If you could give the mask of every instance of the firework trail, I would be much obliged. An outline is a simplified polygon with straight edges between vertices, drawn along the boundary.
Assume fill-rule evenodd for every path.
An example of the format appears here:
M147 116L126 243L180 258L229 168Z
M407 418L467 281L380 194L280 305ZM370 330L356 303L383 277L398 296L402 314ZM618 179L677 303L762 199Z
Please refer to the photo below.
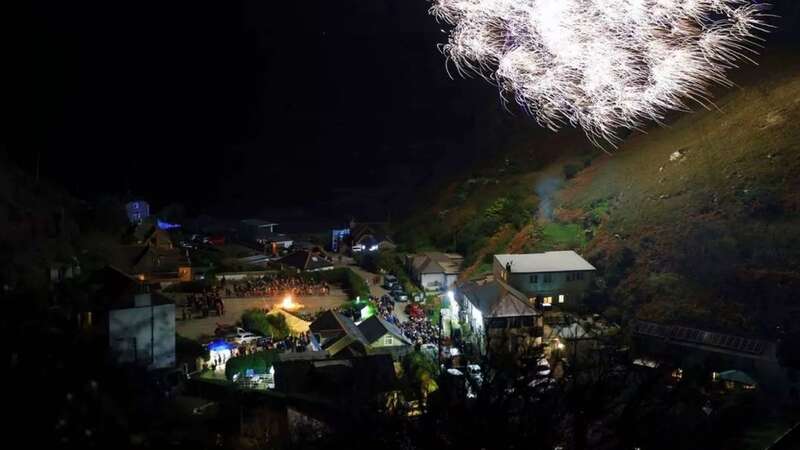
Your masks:
M542 125L555 131L565 125L581 127L593 144L600 146L606 141L615 147L620 140L617 133L623 129L638 129L649 121L661 122L669 110L687 110L691 103L710 105L710 87L715 84L731 86L725 73L743 61L750 61L762 39L757 35L772 28L766 21L768 5L750 0L432 0L431 15L452 26L447 43L442 46L442 51L462 75L477 74L498 85L504 98L509 94Z

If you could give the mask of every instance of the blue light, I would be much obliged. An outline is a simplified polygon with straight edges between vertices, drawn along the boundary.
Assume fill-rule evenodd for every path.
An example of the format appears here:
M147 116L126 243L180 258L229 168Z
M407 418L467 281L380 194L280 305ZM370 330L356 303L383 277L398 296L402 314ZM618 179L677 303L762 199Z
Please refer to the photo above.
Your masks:
M208 347L209 351L217 351L217 352L225 350L231 350L232 346L228 343L224 341L220 340L216 340L218 341L212 341L212 342L208 344Z
M176 228L180 228L182 226L179 224L173 224L162 221L159 219L157 219L157 225L159 229L164 230L172 229Z

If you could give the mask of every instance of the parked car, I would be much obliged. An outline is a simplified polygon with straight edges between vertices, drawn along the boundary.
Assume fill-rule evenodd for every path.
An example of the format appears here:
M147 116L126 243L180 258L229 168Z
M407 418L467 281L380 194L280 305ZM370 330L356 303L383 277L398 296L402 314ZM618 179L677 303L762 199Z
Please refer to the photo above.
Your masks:
M271 337L260 337L260 335L256 341L256 346L262 348L267 348L271 345L273 341Z
M241 328L238 328L231 324L217 323L215 330L215 336L220 337L228 336L234 333Z
M235 332L227 336L226 339L231 342L235 343L239 345L257 341L261 337L253 333L248 332L241 328L237 327Z
M401 302L405 302L408 301L408 296L405 292L401 291L392 291L392 294L391 294L395 301Z

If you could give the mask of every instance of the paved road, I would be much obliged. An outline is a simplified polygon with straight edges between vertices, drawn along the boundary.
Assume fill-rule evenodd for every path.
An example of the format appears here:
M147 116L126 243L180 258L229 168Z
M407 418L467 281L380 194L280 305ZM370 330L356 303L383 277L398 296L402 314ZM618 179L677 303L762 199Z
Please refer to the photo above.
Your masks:
M259 297L225 298L225 314L221 317L214 315L204 318L197 318L186 320L181 320L181 307L176 308L176 332L181 336L192 339L198 339L204 336L213 336L217 323L232 324L240 320L243 313L248 309L270 307L281 302L283 297ZM332 288L330 294L325 296L308 296L296 297L295 301L303 305L302 312L313 312L323 309L329 309L339 306L349 299L339 288Z
M387 291L379 285L384 281L382 276L365 270L362 268L352 263L352 261L348 261L345 265L344 261L340 266L349 268L352 270L363 279L368 285L372 296L379 298L387 293ZM404 310L407 303L396 302L394 313L397 318L402 322L409 320L407 315ZM374 284L373 281L377 275L381 281L377 284Z

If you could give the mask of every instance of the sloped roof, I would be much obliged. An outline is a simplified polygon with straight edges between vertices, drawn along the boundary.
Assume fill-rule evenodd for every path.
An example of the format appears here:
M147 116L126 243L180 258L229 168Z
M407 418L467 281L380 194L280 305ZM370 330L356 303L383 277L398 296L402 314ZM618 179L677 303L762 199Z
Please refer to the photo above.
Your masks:
M107 263L126 273L134 275L138 274L165 273L177 272L179 267L189 266L190 262L187 251L169 246L158 246L148 243L114 246L108 253ZM166 233L160 230L155 230L159 233Z
M143 242L149 239L156 231L156 226L152 223L148 221L144 221L136 225L134 229L132 234L134 238L137 242Z
M310 324L310 330L315 333L328 332L333 332L337 333L335 337L325 340L322 344L322 349L326 351L332 356L336 355L346 349L350 348L350 353L355 354L363 354L364 350L369 344L361 331L351 319L335 311L328 310L322 314L319 318ZM361 344L355 347L351 348L351 344Z
M535 316L540 314L528 303L524 295L502 282L496 280L482 284L471 282L463 284L459 289L467 298L481 313L486 318L518 317L525 316Z
M401 330L393 324L386 321L376 315L374 315L359 324L358 327L369 344L373 343L388 333L398 338L403 342L409 345L412 343L403 335Z
M559 338L567 340L584 339L592 337L581 325L575 322L569 324L563 325L557 325L553 326L553 334Z
M308 271L320 269L332 266L334 264L321 253L317 255L310 251L306 250L302 250L290 254L280 259L279 262L305 271Z
M363 334L351 319L336 311L328 310L320 315L317 319L310 323L309 328L313 333L332 332L338 332L351 335L356 339L363 343L367 342Z
M150 289L144 284L115 267L107 266L102 269L92 273L89 279L89 283L92 287L90 310L97 311L132 308L135 304L135 295L147 293ZM157 292L150 292L151 304L156 305L174 303L170 299Z
M456 254L449 254L438 252L428 252L412 256L411 264L414 270L421 274L443 273L452 274L456 274L460 272L463 256Z
M495 255L495 259L504 267L511 262L511 273L532 273L551 272L574 271L594 271L597 269L575 252L571 251L553 251L541 253L521 254L501 254Z

